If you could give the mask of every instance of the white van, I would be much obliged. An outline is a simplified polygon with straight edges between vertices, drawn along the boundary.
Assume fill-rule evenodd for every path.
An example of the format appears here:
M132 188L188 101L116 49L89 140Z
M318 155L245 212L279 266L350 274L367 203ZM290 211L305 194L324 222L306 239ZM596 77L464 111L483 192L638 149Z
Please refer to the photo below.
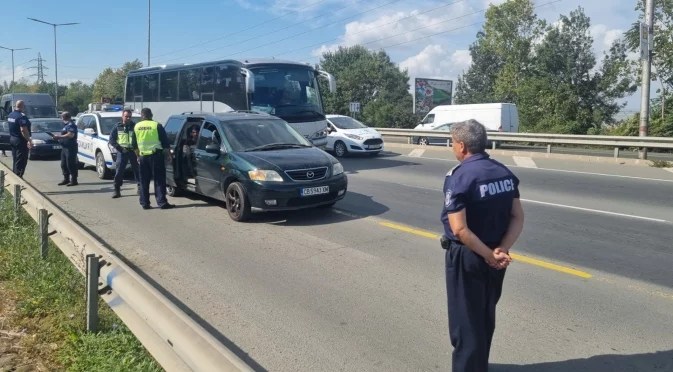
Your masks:
M484 125L488 131L513 132L518 132L519 122L518 111L516 105L511 103L490 103L488 104L450 105L438 106L432 109L414 129L419 130L431 130L444 124L460 122L470 119L475 119Z

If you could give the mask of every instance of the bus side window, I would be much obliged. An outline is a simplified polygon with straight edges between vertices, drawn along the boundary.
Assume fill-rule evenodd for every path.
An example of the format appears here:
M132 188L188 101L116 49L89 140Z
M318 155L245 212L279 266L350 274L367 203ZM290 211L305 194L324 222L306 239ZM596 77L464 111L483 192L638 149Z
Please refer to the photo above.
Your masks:
M171 72L162 72L159 87L162 90L158 99L163 102L178 101L178 71L173 71Z
M225 103L234 109L239 110L243 110L247 109L247 95L245 91L245 85L241 76L240 69L234 66L221 65L215 68L215 101Z
M200 69L190 69L186 70L181 70L179 73L179 101L200 101L200 73L201 73Z

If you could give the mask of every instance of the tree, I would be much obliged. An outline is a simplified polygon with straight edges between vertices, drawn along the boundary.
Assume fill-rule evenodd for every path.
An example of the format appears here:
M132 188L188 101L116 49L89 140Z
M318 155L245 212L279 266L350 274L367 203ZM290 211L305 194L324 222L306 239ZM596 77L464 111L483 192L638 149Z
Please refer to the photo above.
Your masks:
M69 112L73 115L75 115L82 111L86 110L89 103L93 102L93 89L92 85L88 85L80 81L76 82L72 82L63 98L59 102L64 110Z
M530 0L510 0L498 6L490 6L485 15L486 21L482 30L477 33L477 40L469 48L472 59L472 63L467 72L460 76L458 82L456 90L456 102L460 104L495 102L516 102L517 98L516 91L521 81L529 76L533 62L532 55L532 48L535 40L540 37L546 24L544 20L539 20L534 12L534 3Z
M401 71L384 51L371 52L364 47L358 45L351 47L340 47L337 51L324 53L320 62L321 67L335 76L337 83L337 91L334 95L325 89L326 85L321 79L323 96L326 113L350 115L350 102L359 102L361 106L362 118L368 125L389 127L408 126L414 121L411 112L413 106L409 83L409 76L407 71Z
M122 67L117 69L107 68L102 71L93 83L93 101L99 101L105 97L116 99L124 98L124 93L126 77L129 71L141 68L144 65L137 59L131 62L126 62Z

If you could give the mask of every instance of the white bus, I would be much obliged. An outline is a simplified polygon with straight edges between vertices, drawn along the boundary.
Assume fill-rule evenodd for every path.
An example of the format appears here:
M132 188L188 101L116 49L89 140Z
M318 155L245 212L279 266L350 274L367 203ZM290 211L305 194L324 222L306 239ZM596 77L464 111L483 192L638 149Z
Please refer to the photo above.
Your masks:
M245 60L225 60L191 64L179 64L148 67L130 71L127 75L125 89L125 106L138 111L145 107L149 107L153 113L155 121L163 124L170 115L188 112L206 112L251 111L263 112L279 117L287 122L316 146L324 149L327 143L328 127L324 112L321 94L318 83L318 74L328 79L330 92L337 91L334 77L325 71L317 70L310 65L297 62L271 59L247 59Z

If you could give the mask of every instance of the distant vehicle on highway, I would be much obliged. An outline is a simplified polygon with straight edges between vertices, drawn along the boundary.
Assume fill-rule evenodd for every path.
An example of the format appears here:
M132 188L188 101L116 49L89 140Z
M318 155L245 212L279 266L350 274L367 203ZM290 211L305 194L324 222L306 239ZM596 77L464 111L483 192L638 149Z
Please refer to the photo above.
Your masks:
M319 207L330 208L346 195L348 181L341 163L331 155L313 146L310 142L283 120L267 114L246 111L212 114L187 114L170 116L165 125L174 159L167 167L168 196L178 196L186 190L224 201L230 218L236 221L244 221L250 218L252 213L281 210L294 210Z
M450 145L452 139L448 138L426 136L416 136L412 138L412 143L422 145ZM441 132L445 132L442 134L449 134L451 128L454 123L447 123L431 128L420 128L416 127L415 130L431 130Z
M90 107L90 110L77 116L76 122L78 129L78 161L81 167L88 165L94 165L99 179L109 179L113 176L116 165L117 150L113 147L109 145L109 136L112 130L121 119L123 107L120 105L96 104ZM132 120L136 123L141 121L140 114L132 114ZM126 169L130 169L130 164L128 164Z
M26 107L24 113L29 119L40 118L58 118L56 107L54 102L50 95L45 93L11 93L0 96L0 120L5 120L8 114L12 112L18 100L23 100Z
M38 118L31 120L31 136L34 145L29 152L29 159L32 160L39 157L54 157L60 155L61 150L61 146L58 141L53 139L47 132L56 133L60 133L64 126L63 120L52 118ZM5 121L0 122L0 150L11 150L8 123Z
M327 150L334 153L338 157L342 157L346 156L350 153L367 153L372 155L376 155L382 151L384 143L383 139L379 132L374 129L369 127L357 120L348 116L338 115L327 115L327 120L330 127L327 144Z
M336 85L334 77L325 71L316 70L311 64L272 59L242 59L213 61L194 64L179 64L147 67L130 71L126 79L125 92L125 106L139 111L144 107L151 108L155 120L163 124L170 115L189 112L217 113L238 110L246 110L263 112L283 119L316 146L324 149L327 143L328 126L325 117L318 77L323 75L328 81L329 90L335 93Z
M516 105L509 103L490 103L488 104L450 105L438 106L432 109L414 129L421 130L431 130L447 124L459 122L471 119L475 119L484 125L488 131L511 132L518 132L519 123L518 112Z

